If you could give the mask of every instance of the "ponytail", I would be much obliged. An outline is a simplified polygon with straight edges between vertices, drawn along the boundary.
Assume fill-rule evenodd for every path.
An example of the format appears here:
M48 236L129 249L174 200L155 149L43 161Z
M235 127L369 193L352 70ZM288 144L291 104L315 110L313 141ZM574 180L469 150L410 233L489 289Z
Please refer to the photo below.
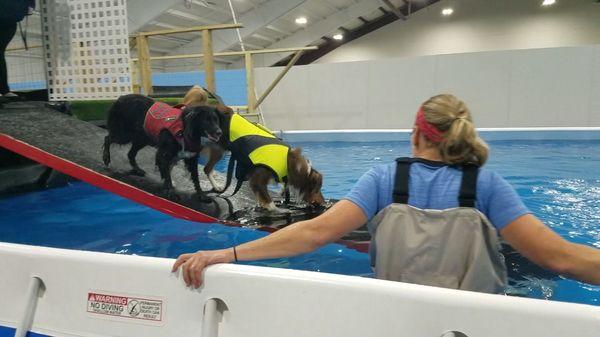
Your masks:
M472 121L470 112L465 103L452 95L445 94L432 97L422 105L425 117L428 123L432 124L444 134L442 141L437 144L439 148L443 161L450 164L457 164L461 165L468 164L484 165L487 160L489 152L488 146L478 135Z

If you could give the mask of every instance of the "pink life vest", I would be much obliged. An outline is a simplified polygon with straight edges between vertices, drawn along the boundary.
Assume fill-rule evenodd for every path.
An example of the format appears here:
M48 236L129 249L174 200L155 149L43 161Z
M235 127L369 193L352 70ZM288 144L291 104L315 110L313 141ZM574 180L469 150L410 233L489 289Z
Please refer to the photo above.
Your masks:
M157 143L159 135L162 130L168 130L179 143L184 147L185 151L198 152L200 150L197 144L188 141L184 141L182 113L186 106L182 104L177 105L173 107L163 102L156 102L147 110L143 127L148 136Z

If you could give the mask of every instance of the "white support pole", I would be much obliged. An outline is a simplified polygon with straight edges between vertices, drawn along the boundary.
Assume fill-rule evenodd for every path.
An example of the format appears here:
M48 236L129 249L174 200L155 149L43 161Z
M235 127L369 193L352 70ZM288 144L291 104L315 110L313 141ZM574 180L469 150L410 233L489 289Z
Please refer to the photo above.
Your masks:
M30 281L25 306L15 333L15 337L25 337L28 331L31 329L38 300L39 290L43 287L43 283L41 279L37 277L33 277Z
M218 303L216 298L212 298L207 300L204 307L204 312L202 326L202 332L201 337L218 337L218 324L219 316L217 306Z

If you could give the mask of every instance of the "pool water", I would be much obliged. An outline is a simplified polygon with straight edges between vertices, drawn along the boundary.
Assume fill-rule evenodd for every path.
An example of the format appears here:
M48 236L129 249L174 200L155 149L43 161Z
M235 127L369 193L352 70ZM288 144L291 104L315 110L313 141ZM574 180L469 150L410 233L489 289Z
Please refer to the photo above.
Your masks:
M200 250L224 248L261 237L267 233L245 228L235 228L214 224L200 224L172 218L159 212L106 192L79 181L69 186L0 199L0 241L54 247L116 253L176 258L179 254ZM600 248L600 141L505 141L491 143L491 156L486 168L497 171L513 185L531 211L563 237L571 241ZM410 148L408 142L382 143L316 143L294 144L302 147L305 154L325 177L323 191L327 198L342 198L361 175L372 166L391 162L397 157L410 155ZM596 305L600 305L600 287L569 280L533 267L518 258L515 262L509 258L510 293L514 295ZM337 244L330 244L312 253L290 258L252 262L247 264L364 276L372 276L368 256ZM225 170L226 163L222 162L217 169Z

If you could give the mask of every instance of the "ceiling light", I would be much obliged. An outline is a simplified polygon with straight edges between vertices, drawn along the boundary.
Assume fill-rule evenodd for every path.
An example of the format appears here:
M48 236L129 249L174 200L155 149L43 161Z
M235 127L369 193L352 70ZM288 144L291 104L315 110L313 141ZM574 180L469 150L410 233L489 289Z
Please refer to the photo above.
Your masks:
M453 9L451 8L444 8L442 11L442 15L447 16L451 15L453 13Z
M343 39L343 35L339 33L334 35L333 34L333 39L337 40L341 40Z
M556 3L556 0L544 0L542 4L542 6L548 6L552 5Z
M303 25L307 23L307 18L302 16L303 17L299 17L295 19L295 23L301 25Z

